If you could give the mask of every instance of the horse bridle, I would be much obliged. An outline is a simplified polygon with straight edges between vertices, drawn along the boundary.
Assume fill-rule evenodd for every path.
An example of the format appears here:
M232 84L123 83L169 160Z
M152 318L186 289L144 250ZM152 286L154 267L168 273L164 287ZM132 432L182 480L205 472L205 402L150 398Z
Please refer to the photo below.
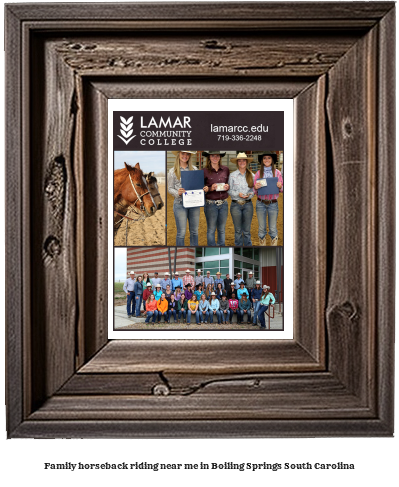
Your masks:
M145 184L148 191L140 196L137 191L131 177L129 172L129 178L132 186L136 195L136 199L129 205L129 209L127 214L133 211L140 216L138 219L134 219L120 213L115 210L113 212L123 217L122 219L115 223L114 226L120 223L123 218L134 221L137 221L141 219L145 219L144 210L148 217L150 216L146 208L142 199L145 195L149 194L152 200L154 206L155 208L155 203L152 195L148 187L147 181L143 178ZM135 205L138 200L140 201L140 212L138 212ZM118 203L122 208L126 208L121 205Z

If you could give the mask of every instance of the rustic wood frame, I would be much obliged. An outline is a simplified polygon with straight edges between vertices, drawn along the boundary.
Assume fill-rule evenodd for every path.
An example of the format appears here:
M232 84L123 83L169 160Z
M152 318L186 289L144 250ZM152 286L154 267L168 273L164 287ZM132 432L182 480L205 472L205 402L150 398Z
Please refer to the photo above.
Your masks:
M394 243L394 54L395 12L393 2L297 4L238 3L180 4L11 4L6 6L6 111L7 129L6 150L7 212L6 231L7 319L7 417L9 437L157 437L393 435ZM219 97L294 98L296 119L295 160L296 203L295 222L295 306L294 341L107 341L107 296L106 179L106 104L109 97Z

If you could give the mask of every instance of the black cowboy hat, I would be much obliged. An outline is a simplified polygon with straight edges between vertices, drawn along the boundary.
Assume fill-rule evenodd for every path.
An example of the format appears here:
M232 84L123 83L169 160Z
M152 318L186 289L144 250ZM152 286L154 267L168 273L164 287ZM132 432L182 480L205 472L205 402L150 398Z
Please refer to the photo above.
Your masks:
M258 162L261 164L263 160L263 156L269 155L270 156L273 158L275 165L277 162L278 157L276 153L272 151L266 151L261 154L258 155Z
M193 286L189 283L184 287L189 288L187 287L191 287Z
M203 151L203 156L208 157L211 155L220 155L221 157L221 158L225 156L226 152L214 151Z

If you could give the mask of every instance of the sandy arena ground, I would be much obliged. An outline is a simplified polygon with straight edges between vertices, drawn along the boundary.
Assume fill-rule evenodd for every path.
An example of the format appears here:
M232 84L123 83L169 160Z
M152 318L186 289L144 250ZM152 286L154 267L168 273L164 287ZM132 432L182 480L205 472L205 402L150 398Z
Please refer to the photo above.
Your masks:
M174 199L168 192L167 197L167 230L167 246L175 246L176 242L176 225L173 210L173 201ZM229 211L226 226L226 232L225 245L227 246L234 247L234 228L232 218L230 212L230 206L231 200L229 197ZM278 199L279 209L277 224L278 236L279 236L278 245L283 247L283 194L281 194ZM207 246L207 239L206 235L207 231L207 227L206 220L203 208L201 208L199 230L199 246ZM256 211L256 200L254 197L252 200L254 206L254 210L251 228L252 246L259 246L258 229L258 223ZM185 241L186 246L190 246L189 237L188 224L187 226ZM270 246L272 242L268 234L267 238L266 245Z
M162 209L157 211L154 216L146 218L147 219L136 222L129 221L128 226L128 239L126 245L126 224L124 221L122 224L114 235L114 246L144 246L165 245L165 214L166 216L165 205ZM165 185L159 185L159 191L165 204Z

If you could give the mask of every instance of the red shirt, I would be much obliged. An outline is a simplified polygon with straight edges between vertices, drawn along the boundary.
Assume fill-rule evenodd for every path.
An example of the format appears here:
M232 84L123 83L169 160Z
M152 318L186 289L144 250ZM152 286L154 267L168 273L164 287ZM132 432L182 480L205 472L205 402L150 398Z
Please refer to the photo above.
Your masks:
M145 289L143 293L143 300L146 301L147 301L147 300L153 292L152 290Z
M227 166L220 166L218 171L216 172L213 168L210 170L206 168L204 170L204 178L205 186L211 187L214 183L221 183L228 184L230 172ZM227 191L209 191L205 194L207 200L223 200L228 198L228 194Z

